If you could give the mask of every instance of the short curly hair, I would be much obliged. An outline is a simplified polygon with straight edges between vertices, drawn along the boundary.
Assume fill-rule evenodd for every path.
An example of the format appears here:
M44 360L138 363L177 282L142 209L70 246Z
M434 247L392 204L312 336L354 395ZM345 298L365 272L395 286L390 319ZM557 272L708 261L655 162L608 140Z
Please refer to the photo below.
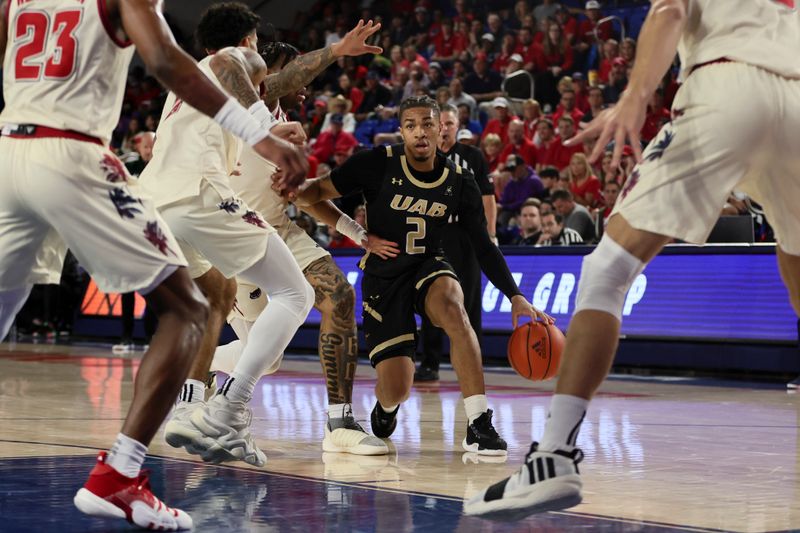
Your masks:
M402 119L402 115L406 110L414 108L425 108L433 110L435 116L438 118L440 114L440 108L436 101L427 96L411 96L401 101L398 111L398 117Z
M258 29L261 18L246 5L238 2L222 2L209 7L202 15L196 31L196 41L202 49L215 51L224 48L237 45L247 36Z
M292 45L288 43L277 41L271 41L264 45L261 50L261 55L269 69L272 69L282 59L284 65L295 59L300 53L298 49Z

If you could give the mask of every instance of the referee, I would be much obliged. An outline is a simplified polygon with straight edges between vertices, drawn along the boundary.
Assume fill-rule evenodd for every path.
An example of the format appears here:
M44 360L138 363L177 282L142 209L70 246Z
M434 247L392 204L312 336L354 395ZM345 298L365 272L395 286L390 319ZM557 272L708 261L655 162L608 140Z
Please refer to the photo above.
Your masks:
M450 104L441 107L440 118L442 128L438 147L451 161L473 173L482 195L484 212L487 220L489 234L494 240L497 210L493 184L488 175L488 165L481 151L475 147L457 142L457 135L459 128L458 109ZM464 303L471 324L480 344L482 331L481 310L481 271L469 237L463 229L452 219L442 235L442 247L449 262L458 276L464 293ZM443 331L433 325L423 316L421 331L422 358L421 363L414 376L415 382L434 381L439 379L438 371L442 353Z

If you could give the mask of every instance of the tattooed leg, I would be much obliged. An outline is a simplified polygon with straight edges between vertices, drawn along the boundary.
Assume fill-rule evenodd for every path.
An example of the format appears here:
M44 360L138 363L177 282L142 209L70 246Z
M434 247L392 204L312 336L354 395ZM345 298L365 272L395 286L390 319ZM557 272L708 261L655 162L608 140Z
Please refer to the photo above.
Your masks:
M315 307L320 311L322 318L320 326L319 353L326 381L329 404L351 403L354 377L356 370L358 346L354 313L355 291L331 257L326 257L313 262L305 271L306 278L315 290Z

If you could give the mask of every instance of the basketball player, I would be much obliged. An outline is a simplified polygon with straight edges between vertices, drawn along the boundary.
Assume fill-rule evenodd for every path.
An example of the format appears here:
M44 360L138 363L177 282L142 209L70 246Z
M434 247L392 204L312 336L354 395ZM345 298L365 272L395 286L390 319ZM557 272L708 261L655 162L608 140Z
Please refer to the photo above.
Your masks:
M378 375L376 390L377 401L371 415L372 429L377 437L388 438L395 429L399 404L407 400L413 380L416 339L415 312L428 317L433 324L444 329L451 341L453 365L458 376L469 424L463 446L466 451L486 455L506 455L506 443L494 429L485 393L480 352L475 332L470 326L463 303L463 294L456 275L440 254L441 233L451 217L458 217L458 223L467 228L484 271L499 290L511 300L514 326L520 316L525 315L548 321L552 320L532 306L521 294L502 256L488 235L479 192L472 174L437 152L441 124L438 104L428 97L410 97L400 104L399 115L404 143L358 153L326 177L310 181L299 197L298 205L312 205L321 201L361 191L366 199L369 231L390 241L401 243L401 252L396 258L384 259L368 253L359 264L364 270L362 289L364 315L363 322L370 360Z
M456 164L472 173L481 192L483 210L487 220L487 230L494 241L495 227L497 209L492 181L488 174L488 168L485 158L479 149L462 143L458 143L456 138L459 126L458 109L454 106L448 104L441 107L440 114L442 127L439 142L439 149ZM470 322L479 342L482 329L481 312L481 271L469 236L458 222L454 220L444 229L442 247L448 261L454 268L464 293L464 303ZM442 330L433 326L428 320L423 319L420 335L423 353L422 361L414 377L415 381L421 382L438 380L438 372L442 346Z
M776 234L778 262L795 311L800 312L800 212L800 142L796 133L800 128L800 15L793 0L654 0L643 26L630 82L617 105L598 116L585 131L569 142L576 144L599 136L592 158L597 160L610 140L616 141L611 167L617 168L625 140L630 140L639 163L623 189L598 247L584 259L574 318L570 323L563 361L542 440L533 444L523 467L512 476L480 492L465 504L466 514L514 520L533 513L571 507L581 502L581 481L577 466L584 454L575 445L588 403L610 368L618 341L623 301L632 281L672 237L697 244L705 241L731 191L736 187L763 205ZM673 103L672 119L642 154L639 148L639 135L648 102L678 50L684 82Z
M366 433L355 420L351 407L353 382L357 366L358 346L354 313L355 291L328 252L320 246L286 214L287 201L266 185L276 166L249 150L244 150L237 172L230 178L233 188L246 203L261 214L287 244L316 295L315 306L321 313L319 355L326 381L328 398L328 420L324 428L323 450L327 452L344 452L360 455L381 455L389 452L384 442ZM275 82L268 78L263 98L277 120L286 121L284 110L294 110L303 99L304 85L320 73L341 54L378 53L380 48L366 46L363 41L380 29L379 24L367 30L349 32L337 45L296 58L300 54L296 48L286 43L276 42L268 43L262 50L262 55ZM210 369L230 372L238 360L252 324L267 305L267 295L258 287L238 279L236 302L228 319L239 339L217 349ZM365 230L327 200L305 210L360 243L366 239ZM373 237L368 249L381 254L383 248L392 249L392 243L385 243ZM274 361L265 363L266 373L277 371L283 354L279 353ZM323 61L316 61L313 56L323 53Z
M190 279L179 246L148 198L107 146L120 111L134 43L149 70L190 104L255 147L262 156L278 159L285 173L278 188L293 188L302 181L308 168L301 151L270 134L245 108L219 91L176 44L160 12L160 2L141 0L102 0L83 4L49 0L26 2L0 0L0 53L4 58L3 78L6 106L0 115L0 266L0 337L4 337L32 287L27 280L39 248L52 227L104 291L123 292L140 291L159 316L159 328L140 366L128 415L110 453L101 452L89 479L73 500L80 511L97 516L123 518L139 526L165 530L191 529L192 519L184 512L167 507L152 494L146 474L140 471L149 443L167 413L202 336L208 309L205 299Z

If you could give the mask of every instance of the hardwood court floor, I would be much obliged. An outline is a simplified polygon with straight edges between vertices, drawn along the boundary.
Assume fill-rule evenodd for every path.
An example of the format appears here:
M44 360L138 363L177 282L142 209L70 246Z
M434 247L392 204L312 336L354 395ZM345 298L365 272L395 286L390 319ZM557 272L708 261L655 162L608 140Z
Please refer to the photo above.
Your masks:
M261 380L254 399L254 433L269 459L264 470L237 463L227 467L211 467L164 443L159 433L150 448L154 488L169 504L184 508L194 516L197 531L427 531L489 532L597 530L608 531L800 531L800 396L787 393L783 388L681 379L613 379L605 384L587 416L578 441L587 456L582 466L585 490L583 504L567 512L549 513L515 524L500 524L461 516L461 501L483 486L500 479L519 466L533 437L541 437L552 383L532 384L505 370L487 372L488 392L498 431L509 443L508 463L484 463L460 449L467 422L453 372L443 372L441 382L417 387L402 408L389 457L361 457L321 453L325 412L325 390L318 362L305 358L291 358L279 373ZM127 357L112 356L107 348L1 344L0 353L0 531L126 531L125 524L85 518L72 507L71 499L93 463L95 451L109 447L117 434L129 400L140 353ZM360 365L354 395L354 409L366 427L373 402L374 371L367 365Z

